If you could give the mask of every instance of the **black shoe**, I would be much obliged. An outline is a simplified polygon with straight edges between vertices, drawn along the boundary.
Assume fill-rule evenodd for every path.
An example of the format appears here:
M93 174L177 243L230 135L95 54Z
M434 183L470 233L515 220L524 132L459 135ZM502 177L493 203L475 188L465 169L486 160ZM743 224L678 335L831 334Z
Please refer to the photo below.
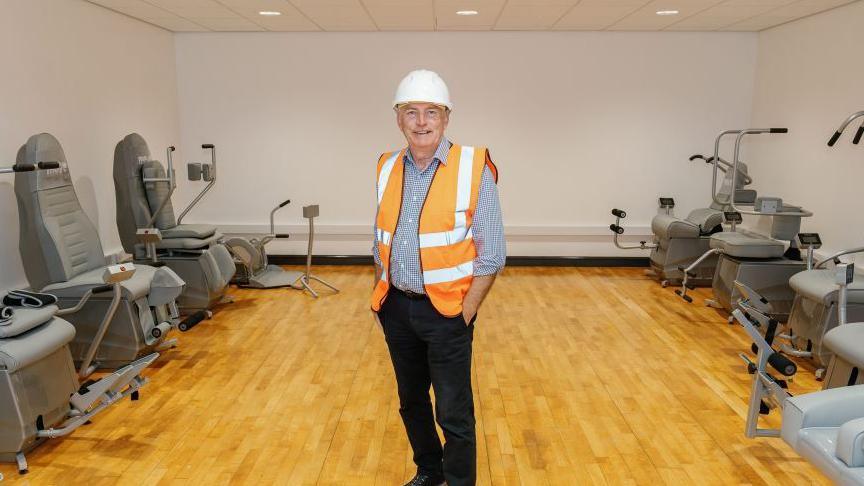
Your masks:
M431 477L425 474L417 473L414 478L413 478L407 483L403 486L445 486L446 484L443 478L439 476L435 477Z

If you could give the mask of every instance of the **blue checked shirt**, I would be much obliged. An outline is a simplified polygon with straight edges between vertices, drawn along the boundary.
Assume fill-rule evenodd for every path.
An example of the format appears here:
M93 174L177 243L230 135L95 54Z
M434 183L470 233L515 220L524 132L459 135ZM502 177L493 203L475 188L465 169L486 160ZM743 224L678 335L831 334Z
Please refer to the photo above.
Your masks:
M447 157L452 144L444 137L436 150L431 164L421 172L414 163L410 150L406 149L403 159L404 168L403 195L400 215L391 245L390 282L399 289L419 293L425 293L419 256L419 221L420 213L433 178L439 164L447 164ZM473 276L491 275L500 271L505 265L506 253L500 204L494 177L489 168L485 167L482 173L476 210L472 220L472 230L477 256L473 262ZM382 267L377 241L377 222L373 231L373 254L376 266Z

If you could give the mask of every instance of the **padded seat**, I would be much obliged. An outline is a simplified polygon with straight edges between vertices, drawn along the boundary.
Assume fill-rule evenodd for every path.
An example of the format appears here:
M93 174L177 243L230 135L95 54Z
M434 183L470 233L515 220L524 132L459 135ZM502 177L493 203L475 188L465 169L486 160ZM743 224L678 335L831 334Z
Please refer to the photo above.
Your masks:
M161 230L163 238L167 239L180 238L196 238L201 239L210 237L216 235L216 228L215 226L199 224L180 224L173 227Z
M798 438L797 452L829 477L839 484L848 485L857 485L864 484L864 467L849 467L836 456L837 448L837 441L840 427L810 427L799 431Z
M33 325L29 329L13 336L0 339L0 366L10 373L34 363L55 352L60 348L71 342L75 335L75 329L69 322L53 316L57 309L53 305L40 309L14 308L13 324L17 329Z
M48 285L41 291L53 294L60 298L79 298L88 290L93 287L104 285L103 276L106 268L102 267L82 273L66 281ZM147 297L155 273L157 268L141 265L135 265L136 270L132 277L122 282L121 286L124 292L124 296L129 300L134 300Z
M662 240L674 238L697 238L711 233L714 228L722 223L723 217L720 211L708 208L693 210L685 219L681 219L674 216L663 214L659 214L654 217L651 224L653 233L658 239Z
M209 237L201 239L193 237L185 238L172 237L170 238L164 238L160 242L156 243L156 248L161 249L192 250L206 249L218 244L222 235L218 233Z
M837 356L852 365L860 368L864 368L864 323L852 323L836 327L825 334L824 341L824 345L831 349Z
M710 247L714 249L720 249L727 255L734 257L764 259L781 258L785 251L785 246L780 242L762 237L750 236L740 232L723 232L712 235L710 241Z
M821 269L816 269L803 271L796 274L789 281L790 287L799 295L816 302L822 302L826 307L837 301L840 287L834 281L835 271L831 269ZM857 275L855 279L848 287L847 298L849 303L864 304L864 277Z

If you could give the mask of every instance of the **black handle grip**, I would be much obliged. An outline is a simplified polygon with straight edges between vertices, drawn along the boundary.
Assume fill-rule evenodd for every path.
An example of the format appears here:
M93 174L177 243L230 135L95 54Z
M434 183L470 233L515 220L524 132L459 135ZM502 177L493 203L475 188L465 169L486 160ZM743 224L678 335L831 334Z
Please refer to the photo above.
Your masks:
M273 236L277 239L286 239L290 238L290 235L286 233L278 233Z
M705 160L705 158L703 155L699 154L695 154L691 156L690 156L688 160L691 161L693 161L697 159L701 159Z
M14 173L15 172L27 172L34 171L35 167L31 164L17 164L12 167Z
M612 209L611 214L619 218L626 218L626 213L624 210L616 209Z
M113 285L109 284L104 284L106 285L102 285L95 287L92 288L91 291L93 294L109 292L113 290Z
M285 201L279 204L278 207L281 208L291 203L291 201L289 200L285 200Z
M783 134L788 133L788 128L770 128L769 131L769 133Z
M177 149L173 146L169 146L168 149L169 151L173 152Z
M797 371L797 365L788 358L780 353L774 352L768 359L768 363L777 371L785 376L793 376Z
M212 149L214 148L214 144L202 144L201 147L203 149Z
M861 139L863 135L864 137L864 125L861 125L857 131L853 139L852 143L856 145L859 144L859 143Z
M42 170L51 169L56 169L60 168L60 163L56 161L47 161L43 162L40 162L37 164L38 168Z
M827 143L828 146L834 146L839 139L841 135L842 134L838 131L832 135L830 139Z
M614 224L611 224L609 227L612 232L619 234L623 234L624 232L624 228Z

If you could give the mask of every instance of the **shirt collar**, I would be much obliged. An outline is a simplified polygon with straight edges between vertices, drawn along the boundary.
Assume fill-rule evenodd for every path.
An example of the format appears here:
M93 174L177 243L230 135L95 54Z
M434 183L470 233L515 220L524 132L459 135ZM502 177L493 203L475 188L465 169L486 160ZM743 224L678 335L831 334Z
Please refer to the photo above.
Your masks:
M446 137L442 137L441 141L433 156L433 160L438 160L442 164L447 165L447 160L450 149L452 144ZM412 163L413 165L414 160L409 148L406 148L404 152L403 161Z

